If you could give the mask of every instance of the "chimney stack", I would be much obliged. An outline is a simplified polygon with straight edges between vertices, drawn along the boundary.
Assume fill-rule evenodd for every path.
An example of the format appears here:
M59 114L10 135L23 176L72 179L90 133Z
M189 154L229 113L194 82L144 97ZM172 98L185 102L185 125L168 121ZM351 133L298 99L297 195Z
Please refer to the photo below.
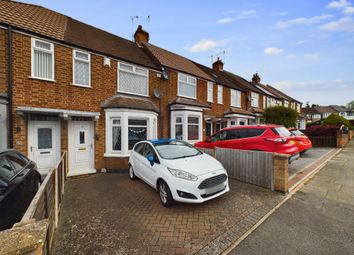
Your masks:
M134 34L134 39L136 43L140 45L142 43L148 43L149 41L149 33L144 30L143 29L141 25L139 25L135 33Z
M224 64L220 59L218 56L217 61L214 62L212 66L213 70L218 71L223 71L223 68Z
M258 84L260 84L261 79L259 75L257 74L259 73L255 73L252 78L252 82Z

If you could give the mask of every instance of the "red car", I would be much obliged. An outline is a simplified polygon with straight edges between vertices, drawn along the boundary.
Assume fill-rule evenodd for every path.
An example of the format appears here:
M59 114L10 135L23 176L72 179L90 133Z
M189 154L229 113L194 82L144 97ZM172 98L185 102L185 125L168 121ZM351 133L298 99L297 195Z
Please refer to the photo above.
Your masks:
M290 155L289 162L290 163L299 157L299 151L291 134L285 127L277 125L254 125L252 126L239 126L222 129L206 139L206 141L197 142L194 147L205 148L213 148L217 147L247 150L262 151L286 154Z
M302 153L303 153L312 148L312 143L308 137L303 133L299 130L295 128L288 129L295 138L295 143L298 148L299 152Z

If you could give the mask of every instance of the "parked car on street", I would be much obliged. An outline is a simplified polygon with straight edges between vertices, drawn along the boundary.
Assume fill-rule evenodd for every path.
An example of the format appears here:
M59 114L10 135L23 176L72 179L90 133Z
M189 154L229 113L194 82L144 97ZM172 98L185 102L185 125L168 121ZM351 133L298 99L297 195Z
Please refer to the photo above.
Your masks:
M204 141L198 142L194 145L198 148L213 148L217 147L235 149L271 152L291 155L289 158L289 163L299 158L299 151L291 134L285 127L277 125L251 125L249 126L237 126L220 130Z
M302 153L303 153L312 148L312 143L310 139L303 133L299 130L295 128L290 128L289 130L293 137L294 135L295 139L295 143L298 148L299 152Z
M154 188L158 190L162 204L166 207L172 206L175 201L190 203L201 203L219 196L229 191L228 176L226 171L220 162L207 154L203 153L188 143L174 139L159 139L157 140L143 141L136 144L133 149L129 161L129 175L131 179L139 178Z
M20 153L14 150L7 150L0 153L0 230L11 228L15 222L19 222L24 214L36 193L41 183L41 176L37 169L36 164Z

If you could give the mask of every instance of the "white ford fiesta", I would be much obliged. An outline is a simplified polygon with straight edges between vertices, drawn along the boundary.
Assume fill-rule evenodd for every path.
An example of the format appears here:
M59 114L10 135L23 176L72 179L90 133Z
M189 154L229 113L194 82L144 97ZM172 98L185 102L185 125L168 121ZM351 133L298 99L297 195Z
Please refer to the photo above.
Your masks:
M160 139L156 140L144 141L135 144L129 159L129 175L132 180L137 177L141 179L151 186L159 191L161 203L166 207L172 206L175 201L191 203L201 203L219 196L229 191L228 178L227 173L221 163L209 155L201 152L191 145L185 142L173 139Z

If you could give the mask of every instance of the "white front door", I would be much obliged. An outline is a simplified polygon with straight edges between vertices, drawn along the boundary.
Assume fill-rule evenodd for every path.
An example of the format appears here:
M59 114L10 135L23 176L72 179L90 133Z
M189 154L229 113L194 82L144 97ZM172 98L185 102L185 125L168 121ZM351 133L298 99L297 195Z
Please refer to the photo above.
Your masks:
M68 130L69 132L68 136L69 152L69 176L87 174L96 172L94 168L94 134L93 121L69 121L69 126Z
M54 168L58 162L60 158L60 122L42 121L29 121L28 136L28 146L29 156L33 161L37 163L37 166L41 174L47 174L51 168Z

